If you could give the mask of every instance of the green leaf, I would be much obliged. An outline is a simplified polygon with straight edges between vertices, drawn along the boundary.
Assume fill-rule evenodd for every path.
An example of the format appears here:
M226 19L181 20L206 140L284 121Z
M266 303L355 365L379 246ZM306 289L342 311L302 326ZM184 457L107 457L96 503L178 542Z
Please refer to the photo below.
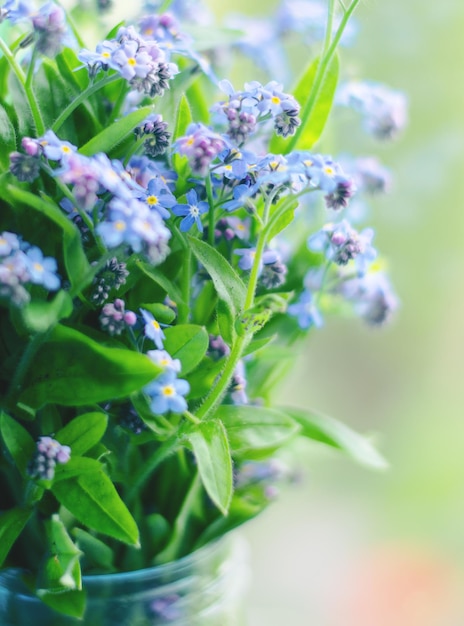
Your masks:
M86 561L88 561L92 567L102 568L108 572L116 571L114 564L114 553L112 549L102 541L81 528L76 527L71 531L77 542L79 549L81 549L85 556Z
M84 454L98 443L99 443L105 432L107 427L108 419L107 415L101 412L89 412L75 418L55 434L55 439L63 445L67 445L71 447L73 456L80 456Z
M84 474L90 474L99 473L102 469L101 463L95 459L86 457L72 455L69 461L63 464L57 464L55 468L54 483L64 480L68 480L72 478L78 477Z
M102 152L109 153L115 147L129 136L133 132L134 128L146 119L153 111L153 106L144 106L126 115L106 128L79 149L79 153L87 156L91 156L97 153Z
M60 290L50 302L36 300L31 302L21 310L22 321L27 330L30 332L44 333L62 319L70 316L73 310L73 306L72 299L68 292Z
M0 513L0 567L2 566L10 550L24 528L32 513L32 509L14 508Z
M137 526L135 521L120 497L109 477L101 470L97 472L85 473L77 477L55 482L52 487L53 494L62 505L71 512L80 523L96 531L114 538L122 542L139 547L139 535Z
M194 426L194 430L187 435L188 440L193 450L198 466L199 474L206 491L213 502L223 514L227 515L233 492L233 478L231 454L224 425L218 420L211 420Z
M49 547L51 555L43 564L39 576L37 595L46 604L54 609L71 616L81 618L85 609L85 594L82 590L82 580L79 560L81 553L69 536L64 525L56 513L46 524Z
M386 461L370 442L368 439L360 435L344 424L330 417L319 414L314 412L296 408L284 407L278 408L298 423L301 427L301 435L313 440L319 441L343 451L355 460L364 465L377 469L385 469L389 466Z
M48 403L54 403L69 406L82 406L129 396L132 393L139 390L156 377L162 371L147 356L128 349L105 347L78 331L58 324L51 332L48 339L39 349L32 363L18 400L27 406L39 408Z
M224 360L214 361L210 357L205 357L201 362L197 369L186 377L190 385L190 391L188 395L188 399L198 399L206 395L211 389L217 377L224 367Z
M289 225L294 219L295 211L299 203L297 199L293 199L291 203L288 202L288 198L284 197L281 203L289 206L282 212L279 212L280 202L275 211L275 217L272 215L267 230L267 241L269 242Z
M66 270L74 292L81 290L90 283L93 277L93 272L89 264L82 246L82 242L79 230L55 203L46 197L40 197L28 191L15 187L12 185L8 185L6 191L7 199L12 199L31 208L45 216L62 229L63 233L63 253Z
M138 259L135 262L127 264L130 270L132 266L136 268L158 285L167 293L170 299L178 305L183 302L182 294L176 285L169 280L163 273L149 264Z
M234 320L243 309L246 296L246 287L238 275L230 264L220 253L207 243L195 238L188 236L189 243L194 254L198 260L205 268L209 274L220 299L224 301L228 306L234 318Z
M276 337L276 335L269 335L271 336L256 339L252 340L245 349L243 353L243 357L256 352L261 349L265 347L273 341Z
M335 54L328 66L317 94L313 93L318 66L320 61L319 56L311 63L302 76L293 92L294 96L301 106L300 116L302 123L292 138L284 139L278 136L274 136L270 145L271 152L285 154L292 150L310 150L320 137L324 129L331 110L339 76L339 56Z
M222 421L226 429L232 454L249 458L260 457L271 453L285 444L290 440L300 431L300 427L297 423L282 412L265 407L253 406L221 405L214 416Z
M22 425L14 419L3 412L0 415L0 427L3 440L9 452L13 458L21 473L25 475L28 464L34 453L36 445L32 437Z
M176 196L184 194L190 185L188 181L192 174L188 158L175 152L172 156L172 164L174 169L178 175L176 186ZM192 113L187 98L184 93L179 102L176 114L175 128L173 135L173 141L185 135L188 127L193 122Z
M221 516L215 519L205 530L195 544L194 549L197 549L215 539L222 536L231 530L243 524L261 513L269 504L269 499L266 495L264 490L258 486L246 486L246 493L241 493L238 489L234 494L230 505L228 517Z
M173 309L170 307L161 303L141 303L140 308L144 309L150 312L154 317L157 321L163 324L169 324L174 321L176 315Z
M209 342L209 337L205 328L200 326L187 324L166 328L165 333L164 349L169 353L172 358L176 358L181 361L182 369L182 374L186 374L194 369L200 362L203 358L208 348Z
M16 135L14 127L4 107L0 105L0 141L2 148L0 151L0 163L4 169L8 169L10 161L9 156L10 152L16 150Z

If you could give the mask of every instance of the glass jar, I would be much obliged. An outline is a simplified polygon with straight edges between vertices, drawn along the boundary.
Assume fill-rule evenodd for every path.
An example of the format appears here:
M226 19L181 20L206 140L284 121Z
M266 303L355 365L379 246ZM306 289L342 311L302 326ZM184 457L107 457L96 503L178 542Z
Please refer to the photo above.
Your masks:
M20 570L11 569L0 572L0 626L213 626L244 626L243 598L248 578L248 564L247 551L242 538L232 534L202 548L189 555L174 562L146 569L124 573L84 576L83 583L87 593L86 611L83 621L61 615L46 606L35 596L30 593L22 581Z

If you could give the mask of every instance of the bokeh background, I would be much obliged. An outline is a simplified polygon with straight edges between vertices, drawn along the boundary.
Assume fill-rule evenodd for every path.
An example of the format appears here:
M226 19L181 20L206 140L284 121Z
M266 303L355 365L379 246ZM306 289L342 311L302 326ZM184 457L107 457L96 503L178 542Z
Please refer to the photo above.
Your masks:
M340 144L358 154L374 150L396 175L393 192L374 203L370 222L376 227L376 243L389 259L390 272L403 305L392 325L379 331L368 330L353 320L332 320L312 335L296 362L290 379L278 391L280 397L340 418L363 433L372 433L392 466L387 473L371 473L317 444L305 446L297 451L302 474L301 483L283 491L264 517L248 526L246 533L251 547L253 578L249 599L250 626L461 626L464 622L464 233L464 146L464 4L459 0L428 2L421 0L365 0L356 12L359 30L355 44L341 53L345 69L353 75L382 82L407 93L410 104L410 124L405 134L394 143L374 145L353 126L339 125ZM253 2L253 11L272 12L274 7ZM250 3L242 2L241 9L250 10Z

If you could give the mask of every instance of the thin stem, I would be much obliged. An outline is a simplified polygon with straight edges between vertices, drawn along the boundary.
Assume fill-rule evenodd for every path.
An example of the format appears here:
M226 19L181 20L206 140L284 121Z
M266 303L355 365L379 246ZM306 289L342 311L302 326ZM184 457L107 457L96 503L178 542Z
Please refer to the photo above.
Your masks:
M117 73L102 79L94 83L87 88L68 105L57 118L51 128L56 133L63 124L77 107L99 90L121 78Z
M120 113L126 97L128 89L127 88L127 83L124 81L122 81L120 91L118 96L114 104L113 109L107 123L108 126L115 121Z
M74 20L69 11L64 8L60 0L54 0L56 4L58 4L64 11L66 15L66 19L80 48L85 48L86 46L84 41L80 35L79 30L76 25Z
M186 410L186 411L183 412L183 416L194 425L198 425L201 421L194 415L190 412Z
M37 51L36 46L34 46L28 69L27 75L25 81L25 87L30 90L32 83L33 77L34 75L35 63L37 56Z
M179 311L179 318L178 323L186 323L188 320L190 305L191 283L192 277L192 253L190 248L187 248L184 254L184 258L183 271L181 275L181 289L183 302L187 305Z
M38 136L43 135L45 131L45 127L37 101L30 84L27 84L27 78L6 42L0 37L0 50L2 51L10 66L24 90L31 112Z
M212 176L208 175L205 180L206 184L206 188L207 198L209 206L208 223L208 241L211 246L214 246L215 240L215 210L211 177Z
M344 14L339 26L328 49L319 62L313 86L308 100L301 116L301 124L300 128L304 128L311 114L323 83L329 66L332 60L345 28L349 20L360 1L361 0L353 0L349 7ZM288 152L293 150L299 138L299 131L292 136L288 146ZM329 6L328 27L332 20L332 13ZM333 0L330 0L332 7Z
M244 350L251 339L251 334L242 334L236 339L221 375L205 400L196 413L198 418L205 419L215 410L222 400L228 389L232 378L238 363L242 356ZM257 282L261 264L261 260L267 240L267 232L266 225L268 220L273 198L275 194L270 194L266 199L262 220L264 225L259 236L254 257L253 264L248 282L244 305L244 311L248 310L253 306Z
M179 445L179 441L177 433L162 444L149 459L147 459L133 479L131 483L131 487L127 495L127 502L131 503L145 483L156 469Z
M232 349L225 366L217 382L203 403L196 412L197 417L202 420L207 418L210 413L215 410L222 400L228 389L233 375L244 350L249 341L249 336L243 335L238 337Z
M196 472L175 521L171 539L167 545L156 558L156 563L170 562L176 560L180 555L186 535L185 530L188 526L188 520L193 511L198 497L201 491L202 483L198 472Z

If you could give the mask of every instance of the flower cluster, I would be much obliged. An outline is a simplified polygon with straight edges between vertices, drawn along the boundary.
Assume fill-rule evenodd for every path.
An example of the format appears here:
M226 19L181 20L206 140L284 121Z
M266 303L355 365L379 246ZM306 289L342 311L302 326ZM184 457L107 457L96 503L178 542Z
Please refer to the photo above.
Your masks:
M40 285L50 291L56 291L60 285L60 279L57 273L57 261L51 257L45 257L39 248L22 241L15 233L5 231L0 234L0 298L17 306L26 305L30 300L30 295L25 286L31 284Z
M167 62L166 55L155 40L146 38L139 34L134 27L120 27L114 39L104 41L96 46L96 51L82 50L79 54L79 58L88 68L93 77L101 70L106 71L110 69L114 70L128 82L132 88L153 97L162 95L169 86L169 82L177 72L177 66L173 63Z
M35 454L28 467L28 474L33 478L40 480L53 480L55 473L55 468L57 464L65 464L70 460L71 454L71 448L66 445L62 445L57 441L51 437L47 436L42 436L37 443Z

